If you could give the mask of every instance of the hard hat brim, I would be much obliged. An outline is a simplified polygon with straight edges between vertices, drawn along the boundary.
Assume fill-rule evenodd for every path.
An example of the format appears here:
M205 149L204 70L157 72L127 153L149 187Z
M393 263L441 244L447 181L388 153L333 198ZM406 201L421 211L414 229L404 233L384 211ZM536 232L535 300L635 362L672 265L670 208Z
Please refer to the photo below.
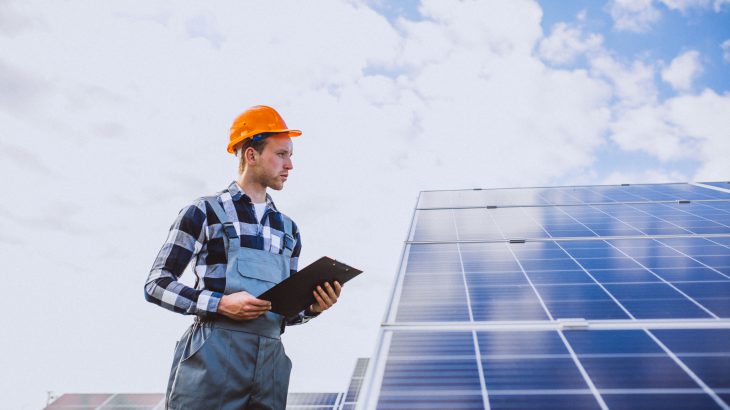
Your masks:
M267 133L278 134L285 134L289 137L297 137L301 135L302 131L298 130L288 129L281 130L277 130L267 131ZM244 141L245 139L253 137L255 135L242 135L241 137L234 139L230 141L227 147L227 152L234 153L233 148L238 144Z

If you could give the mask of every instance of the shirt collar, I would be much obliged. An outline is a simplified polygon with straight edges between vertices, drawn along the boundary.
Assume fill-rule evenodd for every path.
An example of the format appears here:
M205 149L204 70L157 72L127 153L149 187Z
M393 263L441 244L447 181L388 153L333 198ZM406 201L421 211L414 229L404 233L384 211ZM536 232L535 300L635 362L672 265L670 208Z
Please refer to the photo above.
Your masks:
M237 201L243 198L246 203L252 203L251 199L234 180L228 187L228 191L232 197L233 201ZM278 210L275 205L270 195L267 192L266 197L266 202L267 208L270 208L278 213Z

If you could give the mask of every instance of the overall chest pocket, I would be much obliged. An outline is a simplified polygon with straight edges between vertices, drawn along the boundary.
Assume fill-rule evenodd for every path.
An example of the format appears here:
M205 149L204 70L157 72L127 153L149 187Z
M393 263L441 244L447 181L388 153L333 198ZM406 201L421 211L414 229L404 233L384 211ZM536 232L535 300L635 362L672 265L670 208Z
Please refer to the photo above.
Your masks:
M286 278L289 273L288 262L283 256L264 251L257 250L248 252L244 255L237 258L237 270L238 276L237 281L242 290L244 290L253 295L257 296L268 290Z

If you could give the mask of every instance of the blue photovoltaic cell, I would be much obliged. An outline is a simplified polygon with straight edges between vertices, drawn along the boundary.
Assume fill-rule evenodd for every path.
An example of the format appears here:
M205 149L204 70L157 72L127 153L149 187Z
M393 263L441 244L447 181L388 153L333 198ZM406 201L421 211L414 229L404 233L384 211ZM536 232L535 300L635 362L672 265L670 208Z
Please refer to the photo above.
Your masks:
M717 400L729 401L730 384L730 329L696 328L706 326L723 326L730 317L730 193L688 184L661 184L422 192L414 220L412 241L407 247L393 313L387 319L402 327L385 332L393 337L385 352L382 378L378 383L377 408L440 409L482 409L486 398L491 409L519 409L598 408L601 400L610 408L719 408ZM553 322L562 319L587 319L582 321ZM415 329L432 324L429 331ZM610 328L597 331L593 325ZM707 394L708 386L718 395Z
M641 239L540 242L514 244L497 243L412 245L396 321L469 321L469 312L467 298L468 293L472 316L475 321L539 320L574 318L602 319L651 319L730 317L730 277L722 271L730 268L730 248L701 238ZM708 250L702 243L711 245Z
M520 358L516 357L498 358L493 358L486 355L482 360L485 376L485 381L488 391L511 390L542 390L583 389L585 394L590 394L588 387L572 359L570 357L564 358Z
M565 395L550 393L552 394L509 395L489 395L490 408L495 410L508 409L520 410L525 409L563 409L567 410L580 409L601 409L594 396L587 394L575 394Z
M730 388L730 329L673 329L671 330L653 330L652 333L665 345L678 356L681 361L685 364L711 388Z
M701 242L711 243L699 238L686 238L685 243L676 238L669 242L665 239L633 239L602 241L529 242L522 244L489 243L471 244L438 244L412 245L397 317L397 321L469 321L469 311L466 295L468 289L474 321L549 320L548 314L543 307L543 302L553 318L628 319L628 313L638 319L730 317L730 278L720 270L730 267L730 248L716 244L704 255L694 255L695 250L702 250Z
M690 204L660 203L596 205L579 206L531 207L498 208L421 210L416 213L414 241L495 240L521 238L550 238L612 236L671 235L704 234L730 234L730 208L727 202L715 202L705 203L695 202Z
M665 329L648 332L644 330L564 330L565 343L556 331L476 331L488 400L491 408L516 408L537 409L570 408L593 408L597 402L576 364L577 359L609 407L664 408L668 395L688 401L684 404L698 403L713 408L716 404L677 362L652 339L652 333L706 384L714 388L727 388L730 378L729 329ZM479 375L471 332L439 331L394 331L385 370L378 408L395 408L434 409L453 400L453 405L443 408L481 408ZM568 349L569 345L575 356Z
M671 388L675 389L698 388L697 384L669 357L630 357L616 356L614 357L589 357L581 358L581 362L586 371L598 389L648 389Z
M404 408L402 403L409 403L404 407L419 409L437 409L436 405L447 406L442 408L482 408L481 392L472 332L396 332L391 339L389 356L385 366L378 408L386 409L395 408Z
M652 340L648 333L642 330L598 330L594 331L566 331L565 336L577 355L588 375L610 405L619 406L622 400L628 400L632 397L635 402L640 402L647 408L660 408L664 400L663 395L648 389L682 389L686 393L688 388L696 390L695 394L701 402L702 390L681 367ZM633 395L627 395L625 390L634 391ZM619 389L624 393L617 393L610 389Z
M678 410L693 409L720 409L718 405L709 395L701 393L688 394L674 393L668 394L655 393L647 394L635 394L631 395L621 394L607 394L602 397L609 408L645 410L646 409Z
M336 403L340 393L289 393L287 399L287 407L298 406L307 406L307 408L312 408L308 406L330 406L322 408L331 408Z
M479 410L484 409L482 395L477 393L457 393L446 395L421 394L417 395L408 394L398 395L389 394L388 392L381 392L378 403L377 408L385 410L396 409L404 410L405 409L422 409L441 410L445 409L462 410Z
M466 293L457 245L451 244L435 244L433 245L411 245L408 262L401 295L397 317L397 321L469 321L466 299Z
M688 184L660 184L656 185L600 186L537 188L474 190L446 191L426 191L421 193L418 208L480 206L495 205L499 206L516 205L550 205L618 202L640 202L686 200L707 200L730 199L730 193L713 190Z
M702 184L714 186L726 189L730 189L730 182L724 181L720 182L702 182Z

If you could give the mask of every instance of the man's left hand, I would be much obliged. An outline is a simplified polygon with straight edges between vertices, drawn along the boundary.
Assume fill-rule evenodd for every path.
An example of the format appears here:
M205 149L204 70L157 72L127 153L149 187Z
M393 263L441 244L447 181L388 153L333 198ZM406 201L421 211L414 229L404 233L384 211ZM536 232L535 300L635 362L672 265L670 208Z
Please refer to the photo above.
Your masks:
M336 280L333 287L329 282L325 282L323 286L318 286L313 292L316 302L316 303L310 305L309 310L314 313L320 313L332 307L337 301L342 289L341 285Z

